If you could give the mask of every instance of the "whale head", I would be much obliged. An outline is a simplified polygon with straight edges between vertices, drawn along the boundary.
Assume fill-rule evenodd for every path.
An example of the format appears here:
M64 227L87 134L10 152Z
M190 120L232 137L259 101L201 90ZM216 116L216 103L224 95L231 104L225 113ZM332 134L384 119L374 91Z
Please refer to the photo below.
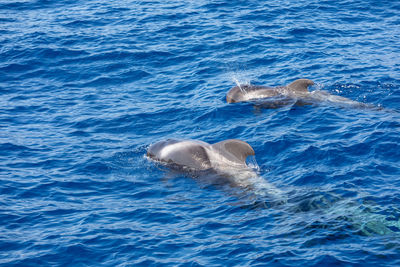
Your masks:
M252 85L238 85L230 89L226 96L226 99L227 103L234 103L239 102L246 101L246 95L251 86Z
M200 141L194 140L189 140L167 139L158 142L152 145L148 148L147 155L151 159L168 164L172 167L186 168L192 170L206 170L211 168L211 163L208 155L206 151L208 144Z

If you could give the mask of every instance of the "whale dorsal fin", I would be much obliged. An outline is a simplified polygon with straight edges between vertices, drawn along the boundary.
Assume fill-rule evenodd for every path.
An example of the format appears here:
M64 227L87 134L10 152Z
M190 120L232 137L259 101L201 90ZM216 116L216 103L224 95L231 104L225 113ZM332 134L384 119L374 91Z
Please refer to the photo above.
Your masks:
M313 85L314 85L314 82L308 79L298 79L286 86L291 90L297 92L308 92L308 86Z
M211 146L215 149L220 151L227 152L233 156L238 161L241 163L245 164L246 162L246 158L251 155L255 155L255 153L252 147L247 143L243 141L236 139L228 139L230 140L225 140L214 144Z

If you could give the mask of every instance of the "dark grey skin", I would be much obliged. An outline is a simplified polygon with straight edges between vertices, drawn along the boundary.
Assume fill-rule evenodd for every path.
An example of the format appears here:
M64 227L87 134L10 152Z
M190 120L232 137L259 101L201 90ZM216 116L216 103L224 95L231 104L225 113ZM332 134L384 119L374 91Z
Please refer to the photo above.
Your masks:
M386 219L385 215L375 214L371 212L361 210L358 203L346 205L346 201L335 194L325 193L319 191L300 193L293 192L289 194L284 193L258 175L246 165L246 158L255 154L253 148L246 142L235 139L226 140L214 144L210 144L197 140L189 140L167 139L151 145L148 149L147 156L153 160L164 163L173 168L185 171L194 171L211 179L206 181L219 186L228 185L229 188L241 188L243 191L230 190L226 187L221 188L243 199L243 194L247 194L252 203L241 207L248 208L262 208L279 207L288 211L289 217L291 212L307 212L319 210L320 216L325 216L333 222L345 219L350 223L352 227L362 235L387 234L393 234L393 231L399 232L397 221L391 221ZM209 171L218 175L214 176L210 175ZM330 226L321 223L325 228Z
M314 82L308 79L299 79L286 86L273 87L254 85L244 85L236 86L229 90L226 96L227 103L234 103L238 102L249 101L259 99L263 99L280 96L291 97L305 97L309 94L308 87L315 84Z
M202 176L209 179L212 184L226 184L231 187L240 188L249 191L258 196L267 196L278 199L282 198L282 192L266 181L251 168L246 163L246 157L255 155L253 148L246 142L236 139L231 139L212 144L197 140L189 140L167 139L156 143L150 146L147 151L147 156L153 160L164 163L169 167L180 171L184 171L197 177Z
M227 165L232 164L230 165L245 167L246 165L246 158L251 155L255 155L253 148L246 142L240 140L234 139L225 140L212 145L198 140L188 140L168 139L156 143L150 146L147 152L148 157L154 160L193 170L207 170L213 168L222 168Z
M382 108L368 104L357 102L347 98L331 94L321 90L309 91L307 87L314 85L314 82L308 79L299 79L285 86L272 87L255 85L242 85L236 86L229 90L226 96L227 103L248 102L253 102L257 107L268 108L277 108L288 105L295 105L299 106L325 103L345 107L366 108L376 110L381 110Z

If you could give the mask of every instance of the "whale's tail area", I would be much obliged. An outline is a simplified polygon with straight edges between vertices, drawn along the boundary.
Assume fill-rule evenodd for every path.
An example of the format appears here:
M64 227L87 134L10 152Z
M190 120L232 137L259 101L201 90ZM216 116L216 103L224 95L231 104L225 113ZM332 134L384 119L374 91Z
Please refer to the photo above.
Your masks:
M334 192L312 191L306 192L302 191L296 192L297 190L290 193L287 205L281 206L294 221L298 220L301 225L305 216L310 219L309 226L311 227L332 228L336 231L347 232L354 234L366 236L381 235L400 234L400 214L396 214L391 211L385 210L379 205L370 201L366 201L358 198L348 198Z
M375 206L367 206L367 205L362 208L355 209L352 215L352 219L353 223L359 234L367 236L376 235L385 235L397 233L398 235L400 232L400 219L392 215L382 214L382 211L379 211L379 207Z

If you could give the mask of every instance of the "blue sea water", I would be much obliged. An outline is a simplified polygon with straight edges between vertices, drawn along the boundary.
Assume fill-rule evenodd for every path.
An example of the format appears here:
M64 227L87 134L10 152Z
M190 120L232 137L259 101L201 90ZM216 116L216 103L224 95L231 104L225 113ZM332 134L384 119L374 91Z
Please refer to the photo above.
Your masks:
M396 1L315 1L255 1L98 1L0 0L0 266L362 266L400 266L400 3ZM278 205L268 205L268 199L253 198L239 190L226 190L186 174L173 172L146 159L146 149L153 143L170 137L201 140L212 143L231 138L244 140L254 148L260 176L283 192L288 200ZM301 106L290 105L274 109L257 108L250 103L226 104L225 94L237 81L268 85L285 85L298 78L308 78L317 83L310 90L321 90L380 108L346 107L332 103Z

